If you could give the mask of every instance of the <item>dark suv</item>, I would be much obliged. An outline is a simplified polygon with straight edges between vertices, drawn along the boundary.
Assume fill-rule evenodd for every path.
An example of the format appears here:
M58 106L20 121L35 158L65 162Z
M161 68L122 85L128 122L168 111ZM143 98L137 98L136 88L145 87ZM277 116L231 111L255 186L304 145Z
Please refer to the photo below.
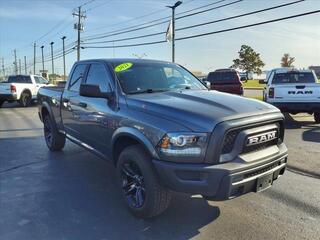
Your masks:
M240 77L237 71L233 69L219 69L217 70L208 74L207 81L210 82L212 91L213 90L217 90L218 91L225 92L233 94L243 95L243 87L241 82Z

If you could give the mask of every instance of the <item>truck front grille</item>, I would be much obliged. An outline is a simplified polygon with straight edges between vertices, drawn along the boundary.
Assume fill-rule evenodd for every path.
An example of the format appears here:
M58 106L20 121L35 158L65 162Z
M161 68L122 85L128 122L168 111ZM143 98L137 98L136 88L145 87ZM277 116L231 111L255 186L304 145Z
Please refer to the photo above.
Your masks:
M243 129L236 129L228 132L225 136L223 142L221 154L225 154L229 153L233 150L236 139L238 135L242 130Z
M271 123L267 124L248 127L233 129L228 131L223 140L222 148L221 150L221 154L226 154L231 153L235 146L238 135L243 131L252 128L260 127L265 125L269 125ZM246 153L263 150L264 149L271 146L276 145L281 141L282 141L282 137L283 138L281 129L280 129L282 125L281 123L276 123L277 127L277 138L272 140L272 141L265 142L258 144L250 146L245 146L245 143L240 143L243 144L243 148L241 153Z

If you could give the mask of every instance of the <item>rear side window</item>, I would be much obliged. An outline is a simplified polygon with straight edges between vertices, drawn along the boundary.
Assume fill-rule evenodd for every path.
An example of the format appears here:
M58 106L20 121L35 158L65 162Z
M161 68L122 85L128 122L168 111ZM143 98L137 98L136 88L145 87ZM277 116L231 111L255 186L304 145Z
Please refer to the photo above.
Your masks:
M236 72L210 72L208 76L208 81L211 82L217 82L221 83L226 82L238 82L238 76Z
M79 92L79 90L83 77L84 74L87 66L83 64L80 64L76 66L72 74L72 76L70 80L69 86L68 90L69 89L70 91Z
M30 76L9 76L8 81L8 83L32 83Z
M34 75L35 82L38 84L46 84L49 82L47 80L41 77L35 76Z
M100 64L92 64L89 69L86 81L87 84L97 85L100 87L100 91L103 92L109 92L110 90L110 85L109 87L110 82L110 78L108 73L104 65Z
M276 84L297 83L315 83L316 81L314 76L312 72L289 72L285 73L276 73L273 78L272 83Z

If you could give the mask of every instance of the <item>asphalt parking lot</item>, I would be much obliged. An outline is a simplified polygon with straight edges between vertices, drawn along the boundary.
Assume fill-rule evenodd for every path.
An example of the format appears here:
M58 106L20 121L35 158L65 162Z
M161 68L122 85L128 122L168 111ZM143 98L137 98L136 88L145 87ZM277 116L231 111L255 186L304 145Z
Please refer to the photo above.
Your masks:
M289 149L289 170L276 182L272 188L258 194L252 193L230 201L222 202L207 201L197 196L175 195L171 205L165 213L155 219L145 220L136 219L124 208L115 184L113 167L69 141L61 153L49 153L42 136L42 125L38 118L36 107L21 108L6 104L0 111L0 239L6 240L19 239L56 239L89 240L96 239L222 239L320 239L320 164L319 160L320 148L320 125L314 124L311 115L287 116L285 141Z

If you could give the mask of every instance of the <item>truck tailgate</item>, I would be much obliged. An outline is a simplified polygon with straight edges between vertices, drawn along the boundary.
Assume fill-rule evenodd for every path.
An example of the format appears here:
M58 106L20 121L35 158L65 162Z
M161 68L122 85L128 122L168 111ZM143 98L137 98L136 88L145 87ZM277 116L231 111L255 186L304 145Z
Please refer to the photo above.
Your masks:
M11 90L10 88L11 84L9 83L0 83L0 94L11 94Z
M275 89L274 95L275 97L275 101L280 102L320 102L320 84L316 84L316 83L312 84L308 83L310 84L288 84L276 85L274 89Z

